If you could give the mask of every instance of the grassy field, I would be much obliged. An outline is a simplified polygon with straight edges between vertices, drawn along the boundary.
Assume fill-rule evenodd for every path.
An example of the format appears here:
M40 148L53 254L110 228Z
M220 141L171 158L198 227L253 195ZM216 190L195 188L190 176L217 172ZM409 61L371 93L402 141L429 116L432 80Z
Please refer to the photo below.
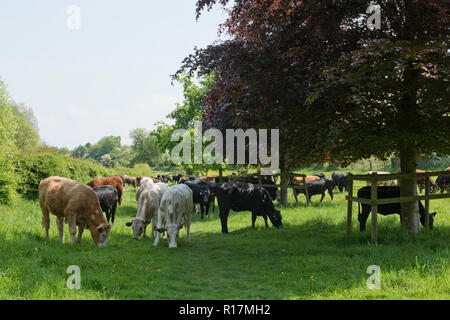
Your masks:
M152 239L133 240L131 230L124 225L136 215L135 189L127 187L123 203L119 208L107 247L101 250L95 246L89 232L85 232L82 243L77 245L61 244L58 239L55 217L51 215L50 241L44 241L44 231L41 225L41 214L37 201L20 201L13 206L0 208L0 299L450 299L450 243L450 200L432 201L431 209L438 212L433 231L425 230L419 235L411 237L400 230L399 216L379 216L379 240L377 244L370 243L370 231L361 234L355 213L353 219L353 233L348 237L346 233L346 204L343 193L337 193L333 202L328 195L321 205L319 196L313 197L312 206L306 207L304 195L297 204L290 193L290 206L281 208L284 228L277 230L272 227L265 229L262 217L257 219L257 230L251 229L251 213L230 213L228 235L221 234L217 206L214 220L201 220L194 213L190 245L185 242L186 231L182 230L178 249L169 251L166 240L161 240L159 247L154 247ZM65 270L72 265L80 266L81 273L81 290L70 290L65 286L69 275ZM370 275L366 270L372 264L381 268L381 289L369 290L366 283ZM66 239L70 239L66 225Z

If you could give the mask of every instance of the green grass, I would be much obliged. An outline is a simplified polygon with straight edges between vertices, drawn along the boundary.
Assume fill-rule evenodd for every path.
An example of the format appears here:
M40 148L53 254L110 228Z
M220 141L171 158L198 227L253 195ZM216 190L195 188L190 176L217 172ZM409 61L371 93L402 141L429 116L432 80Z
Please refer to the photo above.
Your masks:
M375 244L370 242L370 231L360 234L357 219L357 205L353 219L353 233L348 237L346 233L346 204L343 193L337 193L334 202L327 196L322 204L318 203L320 196L314 197L311 207L306 207L303 195L296 204L290 191L290 205L282 210L284 229L277 230L272 227L265 229L262 217L257 219L257 230L251 230L251 216L249 212L231 213L229 219L229 235L221 234L217 207L214 221L202 220L194 214L190 245L185 242L186 230L182 230L178 250L168 250L167 240L162 239L158 248L153 246L153 240L133 241L131 230L124 224L137 214L134 189L127 187L123 203L119 208L107 247L101 250L95 246L89 232L85 232L82 243L77 245L61 244L58 239L55 217L51 215L50 241L44 241L44 231L41 225L41 214L37 201L21 201L10 207L0 206L0 299L450 299L449 245L450 235L450 200L431 201L431 209L438 212L434 230L424 230L418 236L410 236L401 231L399 216L379 216L379 242ZM68 290L65 284L70 275L65 272L69 265L78 265L81 270L81 290ZM366 271L370 265L378 265L381 269L381 290L368 290L366 283L369 276ZM65 226L66 240L70 237Z

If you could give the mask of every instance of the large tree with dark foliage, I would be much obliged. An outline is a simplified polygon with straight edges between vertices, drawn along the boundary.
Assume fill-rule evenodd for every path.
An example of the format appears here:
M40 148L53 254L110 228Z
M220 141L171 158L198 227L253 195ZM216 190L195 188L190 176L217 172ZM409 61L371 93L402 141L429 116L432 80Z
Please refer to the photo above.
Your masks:
M228 18L220 28L230 36L230 40L199 49L185 59L181 69L196 71L201 75L216 72L216 86L209 93L205 102L208 106L203 117L205 124L222 129L231 127L280 128L280 149L282 174L294 165L321 162L331 158L344 164L372 155L383 157L395 151L400 158L403 173L414 173L416 156L433 152L449 153L448 64L448 1L428 0L344 0L340 1L326 0L283 1L277 0L242 0L233 2L226 0L198 0L197 15L217 4L224 6L231 5ZM413 233L417 232L419 223L413 204L403 206L403 221L407 230ZM370 30L365 23L372 13L366 11L370 5L380 5L381 29ZM414 179L402 181L402 197L415 194Z

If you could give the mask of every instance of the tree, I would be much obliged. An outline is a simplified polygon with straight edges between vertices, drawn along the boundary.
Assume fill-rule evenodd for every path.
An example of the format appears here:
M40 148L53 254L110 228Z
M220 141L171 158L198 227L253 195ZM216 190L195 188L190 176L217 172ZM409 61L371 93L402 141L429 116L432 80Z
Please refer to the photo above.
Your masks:
M0 78L0 145L10 147L15 147L15 136L18 130L18 124L16 119L14 116L11 104L11 101L5 85Z
M419 153L428 153L437 149L448 153L448 109L444 106L448 99L448 63L448 2L436 0L395 1L391 0L315 1L244 0L235 2L229 10L229 17L220 30L231 36L230 40L198 50L186 58L180 70L198 71L199 76L215 72L217 85L206 95L209 109L203 119L217 127L221 124L238 126L271 127L277 124L280 129L280 153L285 156L281 163L282 174L295 164L322 163L332 157L332 161L344 164L372 155L385 155L395 151L400 158L403 173L415 173L415 161ZM417 215L412 204L402 206L403 225L411 234L418 231ZM378 4L381 9L381 30L370 30L366 24L368 18L367 7ZM197 15L216 4L227 5L229 0L198 0ZM415 179L402 181L402 196L413 196ZM386 128L394 114L396 124L386 133L376 127ZM432 129L434 123L444 123L445 129ZM282 187L282 195L286 196L286 189Z
M150 132L145 129L141 128L137 128L130 132L129 136L132 141L131 150L131 159L130 163L132 166L139 163L146 163L151 166L156 166L161 164L160 157L161 159L160 153L157 146L157 139Z
M14 136L16 146L20 149L25 150L29 150L34 148L38 146L40 138L39 138L37 121L35 117L32 109L23 104L12 103L12 111L16 119L18 127Z
M417 158L422 155L430 155L434 152L450 154L450 94L448 86L449 81L448 20L449 5L443 1L385 1L381 3L384 29L379 31L372 39L364 36L358 49L350 52L345 52L336 63L325 69L322 76L323 81L311 94L311 106L326 104L336 115L333 119L331 129L336 135L332 155L346 163L373 155L385 160L393 153L400 158L401 173L416 173ZM411 233L417 233L420 229L417 202L402 204L402 225ZM401 179L401 197L417 196L416 179Z
M88 156L88 157L97 161L100 161L102 156L106 154L109 154L113 152L117 149L121 147L121 137L119 136L116 137L112 136L107 136L109 137L104 137L97 142L96 144L92 145L89 151Z

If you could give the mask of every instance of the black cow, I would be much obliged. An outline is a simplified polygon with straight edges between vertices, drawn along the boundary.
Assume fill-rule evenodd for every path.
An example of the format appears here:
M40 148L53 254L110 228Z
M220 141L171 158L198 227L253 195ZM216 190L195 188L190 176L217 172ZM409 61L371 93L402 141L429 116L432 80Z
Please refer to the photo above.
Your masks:
M278 194L278 188L276 187L276 183L273 181L272 176L261 176L261 184L264 185L272 185L275 187L264 187L269 193L270 196L273 201L278 200L279 200ZM258 176L246 176L248 177L243 177L235 178L234 182L249 183L256 185L259 185L259 180Z
M436 181L436 186L441 190L441 194L442 193L450 187L450 175L445 175L447 176L439 176Z
M179 183L181 178L183 175L179 174L180 175L173 175L172 177L172 181L177 182L175 183Z
M326 178L321 178L318 180L310 182L307 182L307 186L309 198L308 200L310 201L312 196L315 195L322 195L320 202L322 202L325 196L325 191L326 193L327 189L330 196L332 200L333 198L333 182L331 179L324 177ZM294 188L293 190L294 196L297 202L298 202L298 194L303 193L306 197L306 191L302 188Z
M400 187L392 186L379 186L377 190L377 199L400 198ZM382 204L377 206L378 212L383 215L397 214L401 215L401 203L392 203L390 204ZM366 231L366 223L368 216L372 210L372 206L367 204L361 204L362 208L362 213L360 210L360 206L358 206L358 220L360 223L360 231ZM367 186L358 190L358 198L371 199L371 187ZM425 225L425 209L421 202L418 200L419 209L420 221L422 225ZM433 226L434 218L436 216L436 212L429 215L429 224L430 230Z
M275 187L264 187L269 193L270 196L273 201L278 200L278 188L276 187L276 183L272 180L271 176L262 176L261 179L261 183L264 185L272 185ZM259 180L257 176L254 176L249 179L250 180L245 182L249 183L254 184L259 184Z
M343 190L347 191L348 189L348 183L346 177L351 173L341 173L333 172L332 177L333 185L333 189L338 188L340 192L343 192Z
M163 175L159 174L157 177L157 181L158 180L162 182L167 184L170 181L172 181L169 175Z
M108 224L111 218L112 223L114 223L116 210L119 199L119 194L118 190L114 187L110 185L106 185L104 186L98 186L93 188L99 199L100 205L103 211L106 215Z
M280 211L275 209L268 191L263 188L247 183L239 183L229 183L219 184L214 187L213 190L218 202L220 211L220 217L222 228L222 233L228 233L227 221L230 209L236 212L245 211L252 211L252 227L254 228L257 215L264 217L266 229L268 227L267 218L268 216L274 227L278 228L282 227L282 217Z
M215 208L215 197L211 189L212 185L201 180L198 179L193 181L182 181L181 183L185 184L190 187L193 192L193 204L200 204L201 214L201 219L203 219L204 214L204 210L206 207L206 215L209 216L209 209L212 202L212 209L213 215Z

